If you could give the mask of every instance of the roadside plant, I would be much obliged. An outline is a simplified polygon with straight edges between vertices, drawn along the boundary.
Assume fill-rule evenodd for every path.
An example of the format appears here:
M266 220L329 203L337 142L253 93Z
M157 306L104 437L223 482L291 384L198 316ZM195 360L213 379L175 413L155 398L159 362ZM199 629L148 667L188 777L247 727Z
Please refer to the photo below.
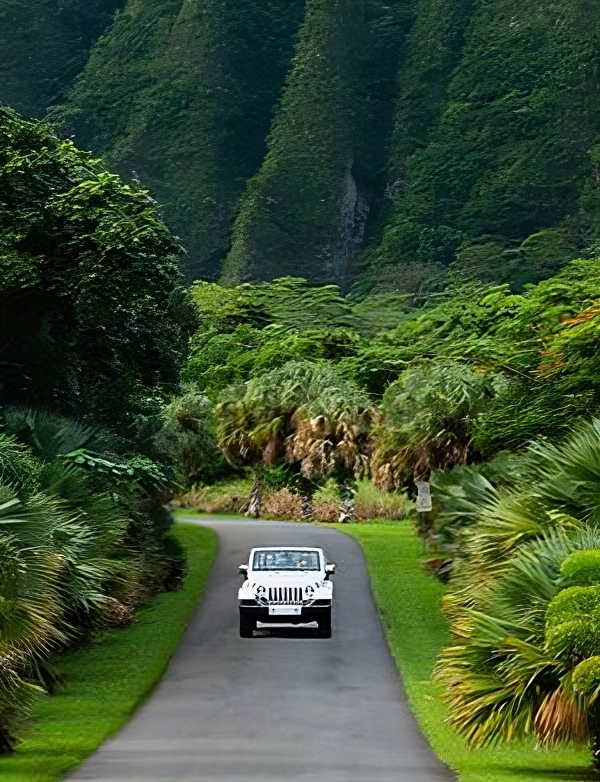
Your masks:
M532 445L522 479L511 486L481 485L478 511L461 500L468 522L463 528L444 609L451 623L452 641L440 658L437 675L445 685L450 707L450 723L475 747L534 736L540 743L555 744L564 741L591 742L596 767L600 770L600 677L600 530L596 500L600 479L600 423L595 421L578 426L564 443L555 446L543 441ZM471 498L479 492L469 489Z
M215 432L214 405L208 397L198 392L194 386L183 387L183 393L171 401L162 411L162 427L154 437L154 444L158 452L169 459L174 468L176 481L181 488L186 489L199 482L213 479L223 472L225 463L216 443Z
M301 482L301 492L305 499L306 516L311 512L311 498L316 481L332 475L341 483L347 485L358 475L367 472L370 443L369 432L374 415L369 396L325 364L293 362L223 393L216 408L218 440L227 458L235 465L261 466L282 463L290 465Z
M500 379L493 374L479 373L468 365L453 361L423 361L415 363L403 372L398 380L390 385L384 394L381 406L381 418L373 431L372 473L376 483L387 490L403 485L410 478L415 482L429 479L432 470L441 470L458 465L466 464L473 455L471 424L488 409L497 391Z

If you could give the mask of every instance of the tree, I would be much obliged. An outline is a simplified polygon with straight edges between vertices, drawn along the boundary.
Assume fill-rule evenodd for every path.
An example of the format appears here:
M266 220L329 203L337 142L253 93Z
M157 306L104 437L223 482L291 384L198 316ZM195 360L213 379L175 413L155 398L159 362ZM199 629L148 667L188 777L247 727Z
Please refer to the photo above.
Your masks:
M0 108L0 188L3 200L0 233L0 341L3 346L4 373L0 402L54 410L69 416L107 425L131 438L136 420L157 414L165 394L176 387L179 364L185 352L188 332L194 325L193 312L177 286L179 247L157 215L155 203L138 184L125 184L89 154L77 150L72 143L60 141L47 124L25 121L9 109Z
M415 481L428 481L432 470L467 463L471 454L471 425L490 405L496 391L497 378L493 374L477 373L467 365L451 361L442 362L422 361L416 363L404 371L398 380L390 385L384 394L381 407L381 421L374 430L373 471L376 482L385 489L400 486L409 476Z
M284 462L292 466L300 478L302 491L309 505L314 480L319 476L333 475L344 483L367 469L369 448L368 432L372 418L372 407L368 396L352 383L345 380L329 366L305 362L292 362L239 386L224 392L216 409L219 441L228 459L234 464L258 466Z

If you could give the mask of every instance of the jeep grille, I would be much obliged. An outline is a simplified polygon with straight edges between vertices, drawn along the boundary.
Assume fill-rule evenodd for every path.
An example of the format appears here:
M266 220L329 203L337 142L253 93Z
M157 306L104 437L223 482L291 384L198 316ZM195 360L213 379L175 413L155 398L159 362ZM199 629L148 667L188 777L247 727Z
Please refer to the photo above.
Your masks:
M302 604L303 600L302 587L270 587L268 591L268 602L271 604Z

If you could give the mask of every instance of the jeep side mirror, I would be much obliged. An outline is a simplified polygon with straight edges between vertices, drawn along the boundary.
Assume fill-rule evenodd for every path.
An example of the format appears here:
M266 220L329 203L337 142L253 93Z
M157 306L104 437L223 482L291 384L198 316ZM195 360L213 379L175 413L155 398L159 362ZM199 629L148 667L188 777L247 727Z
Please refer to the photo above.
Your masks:
M335 572L336 568L336 564L332 563L327 563L325 567L325 571L326 575L333 575Z
M243 575L247 577L248 573L248 565L244 564L243 564L241 565L240 565L238 570L240 575Z

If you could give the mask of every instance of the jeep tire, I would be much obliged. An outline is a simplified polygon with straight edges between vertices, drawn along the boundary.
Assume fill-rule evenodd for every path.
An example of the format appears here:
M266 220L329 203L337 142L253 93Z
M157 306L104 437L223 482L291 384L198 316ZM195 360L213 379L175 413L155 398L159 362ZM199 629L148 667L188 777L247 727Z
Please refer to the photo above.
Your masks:
M331 608L328 608L321 616L318 621L318 636L322 638L331 638L332 633L331 612Z
M249 638L253 637L254 630L256 630L256 619L248 612L240 608L239 614L240 620L240 637L245 638Z

